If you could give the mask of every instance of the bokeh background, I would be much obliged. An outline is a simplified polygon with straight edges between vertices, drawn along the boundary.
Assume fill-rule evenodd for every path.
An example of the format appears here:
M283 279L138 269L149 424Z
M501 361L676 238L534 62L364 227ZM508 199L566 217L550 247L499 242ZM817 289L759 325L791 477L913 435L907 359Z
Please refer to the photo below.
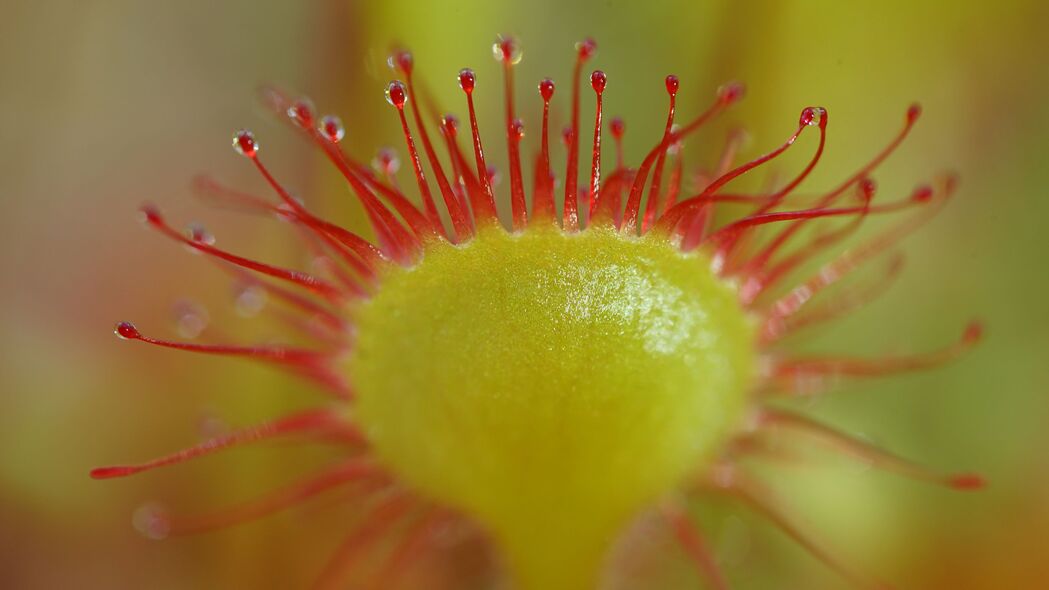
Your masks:
M981 317L988 325L988 340L962 361L939 370L843 387L842 393L809 404L808 410L929 465L982 471L993 484L980 494L957 494L882 474L815 450L804 464L763 471L792 506L792 515L844 558L907 589L1036 589L1049 577L1049 240L1043 227L1049 210L1049 8L1037 0L930 2L743 1L443 2L139 2L127 0L6 2L0 30L0 418L0 586L7 588L157 588L298 587L306 585L352 520L352 509L334 497L263 521L198 537L149 542L131 528L131 513L144 502L160 501L184 513L243 499L324 463L330 450L267 445L127 480L96 482L86 476L91 466L146 458L180 447L225 424L246 424L320 399L305 386L250 364L168 353L119 341L110 333L115 319L130 319L155 334L177 334L171 307L186 298L207 305L215 338L270 338L275 324L238 315L227 282L210 264L141 229L134 214L141 201L154 201L177 220L205 219L224 244L286 263L302 262L288 232L275 224L207 210L190 197L189 180L201 170L247 188L262 188L248 165L229 150L229 132L243 126L256 130L271 165L319 209L353 223L358 213L315 153L254 101L258 83L272 81L311 95L322 111L343 115L350 151L366 159L382 144L400 145L395 117L382 98L387 50L394 41L411 45L421 72L442 102L462 110L453 75L466 64L477 68L488 131L498 128L497 70L488 47L497 32L519 35L526 53L518 74L521 109L536 130L533 81L547 74L567 83L573 42L592 34L601 46L593 65L609 73L608 110L627 119L628 154L637 159L658 135L665 108L664 74L682 77L681 114L696 113L725 79L746 80L749 98L720 126L689 141L692 158L714 155L728 126L743 123L751 134L745 155L756 155L781 141L804 105L825 105L831 116L829 152L809 187L828 186L857 167L894 134L910 101L921 100L926 113L911 139L876 177L886 195L903 193L944 168L960 171L964 183L956 203L907 246L908 266L902 280L883 300L835 328L798 341L806 349L873 353L929 349L952 340L969 317ZM841 581L769 526L727 505L697 511L713 527L724 567L739 589L844 587ZM678 554L668 553L661 563L670 587L697 586Z

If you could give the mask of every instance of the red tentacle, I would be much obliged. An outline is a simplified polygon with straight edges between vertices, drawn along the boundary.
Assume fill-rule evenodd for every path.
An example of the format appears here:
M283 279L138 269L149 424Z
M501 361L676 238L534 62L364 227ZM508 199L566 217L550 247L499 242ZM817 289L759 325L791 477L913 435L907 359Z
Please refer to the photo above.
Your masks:
M682 549L695 565L699 573L707 582L713 590L729 590L728 582L715 560L708 543L698 528L691 520L683 508L675 503L667 503L661 507L660 513L674 531L677 540Z
M90 474L92 478L101 479L124 477L161 467L177 464L208 455L237 446L284 436L315 433L331 430L347 430L351 427L329 409L316 409L297 413L210 439L202 443L144 463L129 465L110 466L93 469Z
M741 98L743 93L743 86L736 84L729 84L719 89L716 101L705 111L678 131L673 132L649 152L636 174L627 203L624 217L623 230L629 232L636 232L642 194L647 177L659 154L670 148L673 144L678 142L701 127L726 108ZM675 215L673 224L668 220L664 222L668 215L673 215L674 209L670 209L657 224L657 228L670 226L671 230L680 219L680 215Z
M806 383L814 379L820 380L836 376L861 377L877 377L904 372L923 370L935 367L955 359L970 349L982 338L982 325L974 321L968 325L960 339L950 346L933 352L922 354L871 359L846 357L823 357L797 358L779 361L774 366L772 372L776 380L789 385L796 382Z
M596 106L592 153L592 161L589 190L589 201L587 212L588 221L593 212L598 199L601 186L601 143L603 108L603 94L607 81L606 75L601 70L595 70L591 76L591 85L596 95Z
M412 78L411 56L406 52L402 52L398 60L405 74L407 82L408 100L419 135L442 196L446 208L452 221L458 241L464 241L472 236L472 229L467 210L464 210L452 190L422 119ZM404 58L404 54L408 56L407 63ZM404 122L403 128L407 130L406 122Z
M568 153L565 180L565 188L563 210L563 227L566 231L573 232L579 230L578 197L578 171L579 149L580 115L580 80L584 63L591 57L596 50L596 42L589 38L577 44L577 54L572 77L572 95L571 128L568 147Z
M535 172L533 207L533 216L551 221L556 220L556 207L554 201L554 180L550 162L549 139L549 125L550 103L555 91L555 86L553 80L546 78L539 83L539 92L543 102L543 107L541 141L541 150Z
M659 152L655 166L650 187L648 200L642 222L642 232L646 231L652 224L659 209L661 183L665 161L668 150L663 150ZM679 79L673 75L668 75L665 79L665 84L669 97L669 109L663 137L663 142L672 133L676 108L676 98L679 88Z
M174 518L163 515L159 515L165 522L171 534L180 535L194 534L224 528L259 519L298 505L318 495L341 486L359 482L368 485L375 485L386 478L370 458L350 460L325 469L313 477L297 482L248 502L206 515L187 518Z
M473 97L473 93L476 82L476 76L472 69L464 68L459 72L458 77L460 87L466 95L471 126L471 132L473 143L477 177L492 210L496 210L494 194L488 172L488 168L485 158L477 120Z
M728 495L740 501L768 520L817 559L836 572L844 579L857 588L873 590L889 590L891 587L881 582L857 573L837 559L828 551L817 544L788 519L770 492L751 480L744 479L740 474L734 472L731 477L722 478L718 486Z
M347 536L333 554L323 572L314 586L317 590L326 589L336 590L345 587L345 580L363 552L372 546L383 537L382 533L387 529L411 507L413 499L403 491L393 490L376 501L374 505L369 507L363 521Z
M157 209L150 206L146 206L141 209L146 222L171 238L199 251L247 269L295 284L319 295L335 303L342 303L346 297L345 293L331 284L306 273L282 268L258 262L232 254L199 240L190 239L176 231L167 224Z
M966 473L944 475L930 470L882 449L872 444L805 416L793 412L772 408L764 408L757 413L757 423L762 428L784 428L823 440L837 450L853 456L878 468L894 472L903 476L960 490L973 490L982 488L984 484L983 478L976 474Z

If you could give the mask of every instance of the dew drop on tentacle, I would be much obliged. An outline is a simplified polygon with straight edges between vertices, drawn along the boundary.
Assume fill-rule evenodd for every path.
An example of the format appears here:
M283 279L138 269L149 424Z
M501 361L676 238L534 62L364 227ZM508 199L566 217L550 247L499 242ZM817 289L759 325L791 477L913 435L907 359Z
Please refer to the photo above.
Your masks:
M253 317L259 314L265 308L267 301L267 297L266 290L257 284L251 283L242 283L235 287L234 298L234 307L237 314L243 317Z
M314 125L315 117L315 110L312 101L306 98L300 98L292 103L288 108L286 112L287 116L298 126L304 129L309 129Z
M599 95L603 93L607 83L607 76L602 70L595 70L591 75L590 79L593 90Z
M239 154L250 158L254 158L260 149L259 145L252 132L247 130L240 130L233 135L232 146L235 151Z
M457 137L459 123L458 118L451 114L447 114L441 117L441 128L442 132L453 138Z
M675 75L672 74L665 77L665 86L668 93L671 97L676 97L678 92L680 83L679 78Z
M186 227L185 234L188 239L194 243L206 245L210 246L216 244L216 237L206 229L202 224L194 222L190 224ZM200 254L200 250L190 249L195 254Z
M414 67L414 59L411 52L403 49L398 49L391 54L387 59L387 64L389 68L403 73L407 76L410 76Z
M132 322L123 321L116 324L114 332L118 337L124 340L137 340L141 339L141 334L137 328Z
M207 328L210 320L210 316L206 308L194 302L187 300L180 300L173 305L172 313L177 331L181 337L188 339L196 339Z
M588 37L581 41L576 43L575 48L580 59L585 60L583 61L590 59L596 53L597 47L596 41L592 37Z
M403 109L408 99L406 87L404 83L398 80L394 80L389 83L385 90L385 97L388 103L399 110Z
M396 174L399 170L401 162L395 150L389 147L379 149L372 161L372 166L379 172L388 177Z
M746 88L742 83L735 81L724 84L717 89L717 94L722 103L728 104L736 102L744 97Z
M514 141L519 141L525 137L524 120L517 118L511 122L510 129L510 136Z
M325 138L332 143L338 143L345 137L345 128L340 118L334 115L326 115L320 120L317 131Z
M555 88L555 84L553 80L549 78L542 79L538 86L540 95L545 103L549 103L554 94Z
M799 122L801 125L812 126L817 126L824 125L827 113L826 109L822 107L807 107L802 112L800 116Z
M516 65L521 61L523 54L519 44L514 37L503 35L499 35L492 46L493 56L498 62Z
M461 89L468 94L472 93L475 87L476 81L476 76L474 72L471 68L463 68L459 73L457 77L458 82Z
M171 534L171 521L165 506L157 502L149 502L137 507L132 516L132 525L135 530L144 537L151 540L164 540Z

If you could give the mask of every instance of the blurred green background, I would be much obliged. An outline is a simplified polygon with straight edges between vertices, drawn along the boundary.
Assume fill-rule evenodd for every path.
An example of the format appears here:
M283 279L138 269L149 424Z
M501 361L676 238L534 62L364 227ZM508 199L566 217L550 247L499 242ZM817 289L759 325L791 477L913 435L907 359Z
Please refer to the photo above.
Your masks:
M500 109L490 43L499 31L516 34L525 49L518 76L521 108L534 141L538 106L532 82L551 74L565 101L573 42L592 34L601 46L592 66L608 72L607 110L626 117L628 153L635 161L658 135L665 108L664 74L682 77L681 115L698 113L721 81L745 80L749 96L720 126L689 141L690 162L716 154L727 126L743 123L751 135L744 155L755 156L783 140L804 105L823 105L831 115L828 153L809 187L827 187L860 165L894 134L910 101L921 101L926 113L911 139L876 176L886 196L901 194L944 168L960 171L963 183L957 202L909 244L905 277L883 300L835 328L797 342L805 349L866 352L925 350L949 341L975 315L988 324L987 341L958 364L925 373L859 384L808 405L808 410L931 466L983 471L993 484L984 493L958 494L909 482L815 452L811 464L762 471L793 507L791 515L850 562L908 589L1043 589L1049 572L1049 278L1044 220L1049 211L1049 10L1044 2L1024 0L937 2L670 1L369 3L338 0L286 3L188 1L178 2L6 2L0 37L0 281L0 586L7 588L149 588L296 587L309 583L353 512L336 497L257 523L198 537L150 542L133 532L129 515L144 501L159 500L184 513L216 507L289 480L330 458L327 450L266 445L123 481L94 482L86 474L95 465L144 459L185 445L216 424L246 424L321 399L301 384L249 364L167 353L118 341L110 332L115 319L132 319L150 333L172 334L171 305L185 297L207 304L218 337L270 338L275 325L237 316L226 281L211 266L138 227L134 210L145 199L159 204L176 219L203 219L233 249L301 263L288 232L273 224L204 209L189 196L189 179L201 170L248 189L262 184L229 148L229 132L241 126L254 128L275 171L323 211L351 220L356 212L312 150L256 105L254 89L269 80L311 95L322 111L339 113L347 123L347 147L363 159L385 144L400 146L396 119L382 98L387 50L396 41L412 47L420 72L442 103L463 114L453 74L468 64L479 71L481 115L494 135ZM728 506L717 511L716 539L729 576L739 589L843 587L839 580L772 528ZM697 585L672 549L659 562L675 586ZM789 172L806 156L804 147L780 168Z

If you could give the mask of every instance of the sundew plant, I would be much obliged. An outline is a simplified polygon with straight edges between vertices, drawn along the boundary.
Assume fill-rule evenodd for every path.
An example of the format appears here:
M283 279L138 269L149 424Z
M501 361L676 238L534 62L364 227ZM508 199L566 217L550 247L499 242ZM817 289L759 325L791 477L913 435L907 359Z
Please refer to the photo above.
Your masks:
M233 135L233 149L260 173L271 193L257 196L204 176L195 183L197 195L215 205L274 217L294 227L316 262L308 271L271 265L224 248L200 225L181 231L152 204L141 209L147 226L211 260L237 281L269 296L290 332L313 343L307 346L167 340L120 321L115 330L121 338L170 349L251 359L299 376L319 394L316 408L240 429L146 463L97 468L95 479L121 477L275 437L337 445L343 458L310 477L240 506L190 519L155 510L137 515L139 527L151 538L196 532L258 518L337 489L349 490L361 513L324 571L312 573L320 587L345 587L351 577L379 588L396 587L406 571L428 562L434 587L462 587L484 566L511 588L583 590L608 583L613 547L640 517L661 522L711 589L729 588L712 545L686 507L713 494L729 497L764 517L858 588L886 587L883 583L846 565L800 527L775 496L775 481L761 481L742 460L780 458L767 439L773 430L817 440L883 469L956 489L980 488L977 474L937 474L809 417L789 400L825 394L836 382L925 369L953 359L977 342L982 328L974 322L943 349L875 358L791 353L790 337L851 314L880 294L901 269L897 244L950 202L957 182L943 174L903 195L881 195L874 179L878 167L904 140L921 117L918 105L903 109L899 130L872 147L867 163L829 189L798 191L823 156L830 116L821 106L802 107L789 135L750 162L736 157L743 135L731 133L717 162L688 162L684 141L743 98L743 86L731 82L710 93L709 106L693 120L675 121L680 80L668 75L665 127L633 132L652 146L641 162L624 162L625 123L605 118L603 98L616 85L601 70L587 71L597 45L590 38L576 45L573 77L563 86L544 78L527 109L515 101L515 67L522 55L514 38L500 36L492 47L504 79L485 83L469 68L458 72L464 123L443 110L416 76L412 53L398 49L389 59L399 79L389 82L384 93L403 132L406 171L388 150L368 164L345 152L343 122L276 88L265 88L263 102L316 146L340 173L369 222L362 234L317 216L279 180L252 131ZM732 181L774 161L802 136L817 136L807 163L753 194L735 190ZM484 137L474 104L502 84L503 129ZM459 539L489 547L487 565L440 559ZM507 170L497 172L485 158L496 136L508 155ZM874 216L890 218L848 250L841 245ZM570 124L563 131L551 130L551 108L564 99ZM580 102L596 101L596 120L581 121ZM528 137L520 113L542 109ZM724 203L745 214L725 215Z

